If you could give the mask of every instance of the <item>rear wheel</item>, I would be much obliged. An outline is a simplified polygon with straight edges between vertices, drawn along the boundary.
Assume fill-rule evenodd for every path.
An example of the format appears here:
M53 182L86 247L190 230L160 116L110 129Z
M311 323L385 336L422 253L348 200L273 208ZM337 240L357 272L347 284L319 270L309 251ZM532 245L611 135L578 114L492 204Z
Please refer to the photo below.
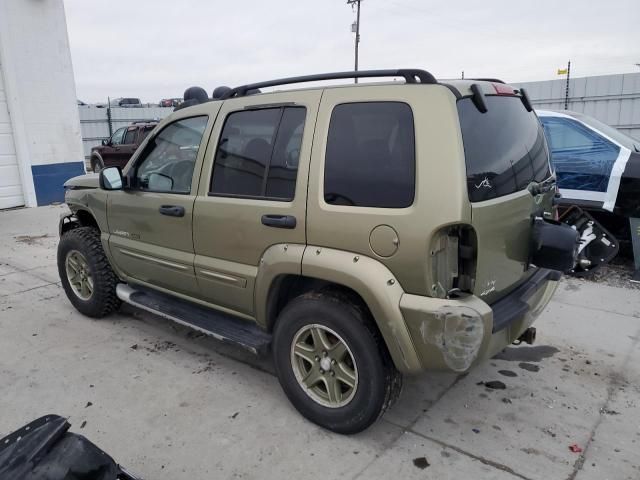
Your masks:
M113 271L103 250L100 238L100 232L92 227L80 227L65 232L59 241L57 256L58 269L63 288L71 303L82 313L88 316L97 318L104 317L119 307L120 302L116 295L117 277Z
M367 311L347 297L334 292L311 292L296 298L287 305L278 318L274 334L274 361L280 382L288 398L299 412L314 423L338 433L349 434L360 432L375 422L398 396L401 388L401 376L394 367L387 350Z

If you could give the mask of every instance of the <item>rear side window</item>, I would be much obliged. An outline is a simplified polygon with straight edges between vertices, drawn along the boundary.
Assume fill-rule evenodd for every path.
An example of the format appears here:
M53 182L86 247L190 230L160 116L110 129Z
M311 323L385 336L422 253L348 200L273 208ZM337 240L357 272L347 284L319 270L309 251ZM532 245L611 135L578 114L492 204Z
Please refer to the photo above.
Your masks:
M328 135L325 159L324 198L328 204L367 207L398 208L407 207L413 203L415 191L415 145L414 124L412 110L407 104L398 102L368 102L337 105L332 112Z
M613 166L620 152L620 148L592 130L574 120L558 117L542 117L541 120L544 126L551 151L551 157L556 173L559 188L566 189L606 192L609 180Z
M295 193L295 187L306 112L305 107L285 107L243 111L232 113L226 119L216 153L210 194L256 198L268 198L280 200L293 200Z
M524 189L533 181L541 182L550 176L549 157L542 128L535 114L526 110L519 97L511 96L485 96L488 112L482 114L475 106L470 98L461 99L457 105L463 139L467 172L467 182L469 197L472 202L490 199L510 194Z

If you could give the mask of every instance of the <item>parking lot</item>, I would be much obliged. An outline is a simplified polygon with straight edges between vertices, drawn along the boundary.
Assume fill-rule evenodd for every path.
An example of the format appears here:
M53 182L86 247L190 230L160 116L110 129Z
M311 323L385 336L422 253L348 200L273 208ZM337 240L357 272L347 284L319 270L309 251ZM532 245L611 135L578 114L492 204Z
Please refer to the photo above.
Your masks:
M364 433L348 437L327 432L306 421L290 405L281 390L268 359L257 359L165 320L125 307L117 314L102 320L86 319L71 306L60 286L56 265L57 221L63 205L0 212L0 437L42 414L55 413L68 417L74 431L87 436L127 468L147 479L249 478L264 479L298 478L347 479L363 478L630 479L640 478L640 291L626 286L614 287L577 279L564 279L550 305L536 324L539 337L535 346L512 347L465 375L440 373L405 379L405 389L398 403L376 424Z

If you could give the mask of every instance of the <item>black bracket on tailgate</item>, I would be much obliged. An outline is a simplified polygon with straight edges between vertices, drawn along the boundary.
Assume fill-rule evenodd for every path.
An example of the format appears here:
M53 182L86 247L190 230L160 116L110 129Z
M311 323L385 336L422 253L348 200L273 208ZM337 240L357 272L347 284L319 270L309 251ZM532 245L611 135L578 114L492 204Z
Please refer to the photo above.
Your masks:
M592 272L611 261L619 252L619 241L589 214L577 206L572 206L562 214L559 221L573 227L579 233L579 243L577 261L575 267L567 273L574 276L580 277Z

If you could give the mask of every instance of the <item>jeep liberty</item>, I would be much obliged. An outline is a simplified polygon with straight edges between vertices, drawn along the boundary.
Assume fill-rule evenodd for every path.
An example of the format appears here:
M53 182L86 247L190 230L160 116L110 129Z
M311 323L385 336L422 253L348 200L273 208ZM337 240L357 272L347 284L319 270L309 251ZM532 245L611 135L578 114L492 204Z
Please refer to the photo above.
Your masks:
M63 287L72 304L85 315L103 318L125 302L255 352L272 354L278 378L289 400L306 418L337 433L356 433L370 426L399 395L404 375L435 369L463 372L518 340L532 343L535 332L531 327L555 291L561 272L574 267L578 236L573 228L555 221L556 188L543 131L525 92L494 79L438 81L427 71L411 69L344 72L275 80L228 89L221 100L210 100L177 111L160 122L121 171L117 166L69 180L65 185L69 211L61 218L58 264ZM352 78L399 77L405 82L362 83L260 93L260 89L282 85Z

